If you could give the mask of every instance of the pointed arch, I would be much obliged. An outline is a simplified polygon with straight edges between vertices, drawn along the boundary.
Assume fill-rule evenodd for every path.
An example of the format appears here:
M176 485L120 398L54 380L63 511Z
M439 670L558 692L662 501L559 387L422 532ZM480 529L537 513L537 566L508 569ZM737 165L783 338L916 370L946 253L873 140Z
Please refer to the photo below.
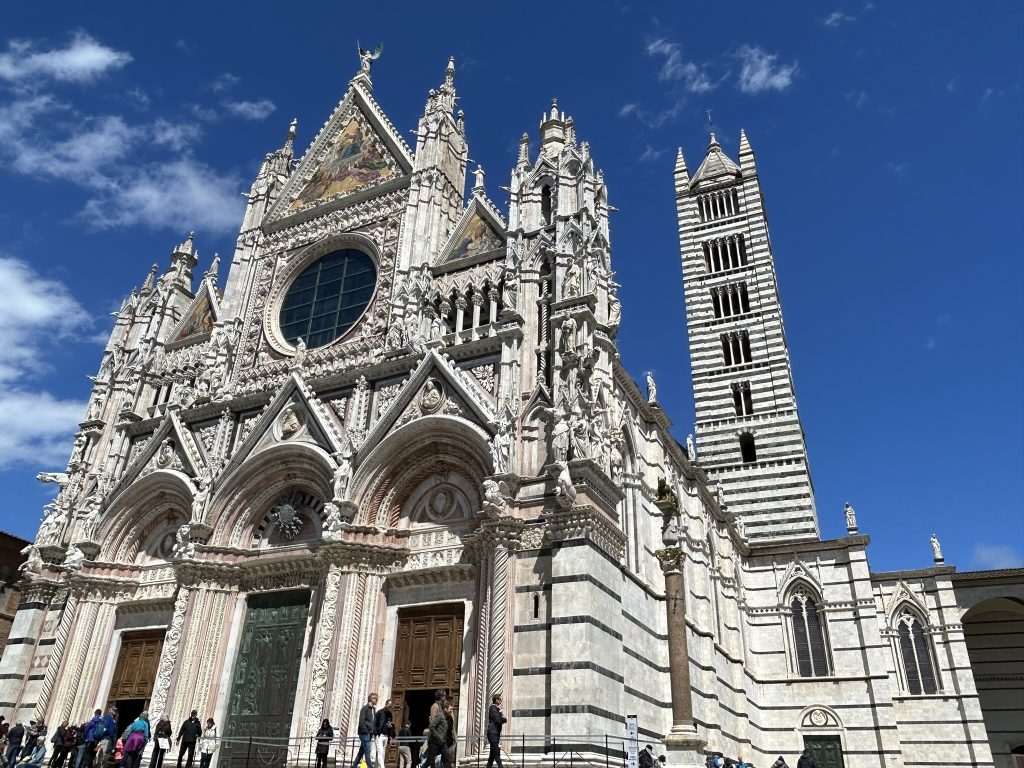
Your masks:
M939 689L939 683L933 645L930 638L932 630L927 618L927 612L922 610L910 600L904 600L897 605L891 620L891 627L896 651L902 672L902 681L904 690L911 695L927 695L936 694Z
M786 591L785 603L789 611L793 645L793 671L802 677L824 677L831 673L829 646L827 639L827 623L820 591L802 576L792 580Z

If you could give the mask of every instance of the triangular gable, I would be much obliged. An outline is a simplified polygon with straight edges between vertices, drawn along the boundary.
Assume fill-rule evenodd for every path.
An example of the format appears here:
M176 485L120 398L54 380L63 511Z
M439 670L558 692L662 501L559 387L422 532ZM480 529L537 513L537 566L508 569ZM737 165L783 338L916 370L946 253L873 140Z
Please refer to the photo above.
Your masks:
M203 279L198 292L183 315L182 319L174 329L168 338L168 343L175 345L185 342L193 337L205 336L211 333L215 324L219 318L219 298L209 279Z
M367 91L359 84L353 83L343 99L300 161L271 210L267 220L278 219L340 199L409 174L412 168L411 152L396 130Z
M886 614L888 626L893 627L898 609L904 604L909 604L920 613L921 617L928 621L929 611L927 606L921 597L913 591L907 583L901 579L897 583L886 604Z
M823 600L823 591L822 586L819 581L812 573L805 563L798 558L788 565L779 584L778 591L780 603L784 602L787 594L792 587L794 583L800 581L804 582L817 592L817 593Z
M505 228L503 224L486 205L474 198L464 212L448 243L442 251L437 263L441 264L464 259L472 259L483 254L503 252L505 247Z
M423 393L425 386L430 378L436 378L449 390L444 393L448 398L454 397L454 401L463 411L461 417L487 427L490 432L494 431L493 425L498 417L495 408L474 377L456 367L450 359L431 348L420 363L401 384L398 394L382 413L362 444L360 454L371 451L387 434L412 420L409 416L412 400Z
M240 466L251 456L264 448L285 440L293 440L317 445L330 454L341 452L345 444L345 439L325 406L300 377L297 372L293 372L285 382L278 393L265 409L222 471L225 476Z
M183 426L176 411L172 410L168 412L160 426L146 444L146 446L129 465L110 493L111 500L137 479L159 469L171 469L179 471L192 478L201 477L207 470L207 464L191 432Z

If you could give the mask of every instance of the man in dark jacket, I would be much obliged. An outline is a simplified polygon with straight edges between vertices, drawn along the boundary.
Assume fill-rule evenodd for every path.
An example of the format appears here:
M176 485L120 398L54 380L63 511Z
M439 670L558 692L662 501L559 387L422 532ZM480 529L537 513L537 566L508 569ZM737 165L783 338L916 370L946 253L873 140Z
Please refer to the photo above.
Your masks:
M653 750L653 745L648 744L643 750L641 750L638 756L638 762L639 768L654 768L654 762L655 762Z
M62 765L67 752L64 745L65 736L69 724L66 720L54 730L51 736L50 741L53 746L53 751L49 764L50 768L56 768L56 766Z
M488 717L486 729L486 735L489 746L489 755L486 768L491 768L495 762L499 768L503 768L500 752L500 738L503 724L507 723L507 719L502 712L502 695L494 695L488 711Z
M384 768L386 752L389 740L394 736L394 723L391 708L391 698L385 700L384 706L375 712L374 737L374 764L379 768Z
M21 723L17 723L7 732L8 746L5 755L5 763L9 768L16 764L21 751L23 741L25 734L25 730Z
M370 693L367 704L361 709L358 722L357 733L360 741L360 745L351 768L359 768L360 759L365 758L368 768L374 768L372 743L375 735L376 707L378 699L377 694Z
M188 752L187 768L192 768L196 743L198 739L202 734L202 724L197 715L197 710L193 710L188 719L183 722L179 730L175 743L180 745L179 753L177 763L177 768L181 768L183 755Z
M810 750L805 750L799 759L797 764L797 768L819 768L819 765Z
M425 768L433 768L436 757L441 756L443 766L448 767L448 744L452 736L449 730L449 723L446 713L450 706L448 701L444 699L438 711L429 722L428 747L425 764Z

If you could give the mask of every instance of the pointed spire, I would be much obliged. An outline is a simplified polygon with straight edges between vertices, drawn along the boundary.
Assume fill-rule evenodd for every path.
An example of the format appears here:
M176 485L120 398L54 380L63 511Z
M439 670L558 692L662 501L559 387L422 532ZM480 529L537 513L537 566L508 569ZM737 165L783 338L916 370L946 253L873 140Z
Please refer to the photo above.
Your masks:
M529 164L529 138L528 134L524 132L521 137L519 143L519 148L517 164Z
M484 196L485 192L484 179L485 173L481 166L478 164L474 172L475 181L472 190L473 194L477 196Z
M554 120L558 119L557 98L553 98L551 101L551 106L550 119Z
M283 149L288 152L292 152L295 136L296 138L297 126L297 118L293 118L287 131L285 143Z
M742 128L740 132L739 151L740 168L745 170L748 169L753 170L755 166L755 156L744 130Z
M158 264L154 263L143 284L140 290L140 293L145 293L153 289L159 269Z
M209 269L204 273L204 279L211 279L216 282L218 275L220 260L219 254L215 253Z
M566 144L570 146L576 146L576 135L574 121L570 115L566 120Z
M189 232L188 236L184 242L177 246L172 255L174 254L193 255L194 253L194 241L195 233L194 230Z
M682 149L683 148L679 147L677 153L674 170L674 174L676 178L677 185L687 183L689 180L689 175Z
M712 131L710 135L709 143L707 151L709 153L714 148L722 149L718 141L714 132Z
M445 112L449 114L454 113L456 98L456 91L454 83L455 68L454 57L450 57L445 70L444 80L438 89L436 95L436 101L438 106Z

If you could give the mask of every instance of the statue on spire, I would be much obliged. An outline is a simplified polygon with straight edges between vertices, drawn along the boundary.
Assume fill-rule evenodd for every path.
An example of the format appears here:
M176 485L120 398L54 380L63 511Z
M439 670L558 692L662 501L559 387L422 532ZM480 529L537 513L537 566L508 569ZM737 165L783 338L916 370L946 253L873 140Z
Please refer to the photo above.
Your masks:
M360 71L368 76L370 75L372 62L376 60L381 56L383 49L383 44L379 44L374 51L362 48L357 41L357 49L360 62Z

